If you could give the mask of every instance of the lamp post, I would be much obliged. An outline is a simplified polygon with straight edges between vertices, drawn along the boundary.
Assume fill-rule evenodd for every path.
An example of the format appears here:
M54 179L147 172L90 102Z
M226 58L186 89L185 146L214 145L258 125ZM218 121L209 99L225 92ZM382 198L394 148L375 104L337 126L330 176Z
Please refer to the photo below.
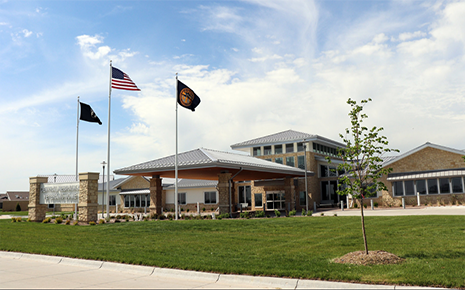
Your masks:
M305 162L304 161L305 169L305 189L306 207L306 211L308 214L308 194L307 177L307 149L306 151L307 146L304 142L303 146L304 146L304 150ZM306 140L303 141L305 142Z
M101 164L103 165L103 176L102 181L103 179L102 194L102 218L104 217L104 213L105 197L104 199L105 193L105 165L107 164L104 160Z
M55 204L53 204L53 217L55 214ZM56 179L57 175L55 172L54 177L54 183L56 183Z

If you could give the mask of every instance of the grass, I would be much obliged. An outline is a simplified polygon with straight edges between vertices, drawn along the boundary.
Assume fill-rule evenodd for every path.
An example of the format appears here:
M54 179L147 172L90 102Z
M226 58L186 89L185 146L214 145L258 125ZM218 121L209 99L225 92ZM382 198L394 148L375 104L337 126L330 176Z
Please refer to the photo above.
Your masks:
M352 251L363 250L363 244L359 217L308 217L236 220L203 220L138 222L96 225L92 227L35 223L12 223L8 220L0 220L0 250L55 255L137 264L220 273L230 273L369 283L453 287L460 288L465 286L465 216L409 216L405 217L365 217L369 250L385 250L406 259L403 264L395 265L361 266L331 263L331 260Z
M9 211L3 212L5 211L0 211L0 215L4 215L21 216L26 216L28 215L28 211Z

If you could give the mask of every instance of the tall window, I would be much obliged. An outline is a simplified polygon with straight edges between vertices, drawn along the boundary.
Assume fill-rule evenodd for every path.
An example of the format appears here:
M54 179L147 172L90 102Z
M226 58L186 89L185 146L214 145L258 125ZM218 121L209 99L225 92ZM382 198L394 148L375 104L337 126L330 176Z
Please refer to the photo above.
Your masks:
M425 179L413 181L412 180L408 180L393 182L392 185L394 193L394 196L412 195L416 195L417 192L422 195L431 194L439 194L460 193L464 193L463 181L463 177L455 177L453 178Z
M438 190L437 179L429 179L427 180L428 188L428 194L437 194L438 192Z
M251 206L251 186L239 186L239 203L246 203L249 205L247 206Z
M261 148L259 147L253 147L253 156L260 156L261 154Z
M204 192L204 204L215 204L217 203L216 196L216 192L214 191L210 191L212 192Z
M404 195L403 186L403 182L401 181L399 182L393 182L393 187L394 195L396 196L400 196Z
M416 192L419 192L419 194L423 195L427 193L426 182L426 180L417 180L416 183Z
M306 206L306 203L307 199L305 191L300 191L299 194L299 202L300 206Z
M255 193L254 196L255 207L263 207L262 194L263 193Z
M303 156L298 156L298 168L305 169L305 156L301 155Z
M283 148L282 144L278 145L275 145L275 154L282 154L283 152Z
M303 152L304 150L304 143L300 142L301 143L297 143L297 151L299 152Z
M109 205L111 206L115 206L116 204L116 196L114 195L110 195L109 198Z
M286 165L294 167L295 165L295 159L292 155L292 157L286 157Z
M406 180L408 181L404 181L405 189L405 195L415 195L414 182L413 180Z
M292 143L287 143L289 144L285 144L286 148L286 153L293 153L294 151L294 144Z
M440 193L443 194L450 193L450 188L449 179L447 178L441 178L439 179L440 189Z
M188 204L186 202L186 193L178 193L178 204L180 205L184 205Z
M460 177L456 177L451 179L452 187L452 192L455 193L460 193L464 192L463 189L462 178Z
M279 157L275 158L275 163L283 164L283 158L282 157Z
M264 155L270 155L272 154L271 149L271 145L269 146L264 146Z

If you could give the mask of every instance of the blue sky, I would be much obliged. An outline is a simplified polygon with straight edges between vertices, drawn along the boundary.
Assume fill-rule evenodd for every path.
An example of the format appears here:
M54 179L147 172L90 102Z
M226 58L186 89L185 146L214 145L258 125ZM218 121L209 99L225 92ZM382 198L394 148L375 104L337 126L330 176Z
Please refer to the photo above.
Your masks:
M229 151L231 144L290 129L318 135L340 141L339 135L349 126L347 99L374 99L365 108L368 126L382 126L391 146L404 152L428 142L465 150L465 3L453 1L303 1L251 0L246 1L0 1L0 161L0 192L29 189L28 178L40 174L75 174L77 96L94 109L104 125L80 121L79 144L79 171L102 172L101 162L106 160L109 77L109 62L129 75L142 91L136 92L113 90L111 114L111 170L174 154L175 150L175 74L198 94L202 101L195 113L179 108L179 152L201 147Z

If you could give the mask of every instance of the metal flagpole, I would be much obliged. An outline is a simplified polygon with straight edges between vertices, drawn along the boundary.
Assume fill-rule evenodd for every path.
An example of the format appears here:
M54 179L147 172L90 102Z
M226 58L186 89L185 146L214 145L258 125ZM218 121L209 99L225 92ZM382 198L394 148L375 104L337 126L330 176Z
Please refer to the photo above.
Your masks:
M178 96L177 88L178 82L178 75L176 72L176 95L175 99L176 107L175 112L176 110L176 131L175 129L176 134L176 138L175 165L175 198L174 196L175 204L175 220L178 220L178 104L177 100Z
M80 181L78 179L78 145L79 127L79 122L80 118L79 114L80 108L80 102L79 98L80 98L78 95L77 100L77 126L76 145L76 170L75 177L76 181ZM77 210L77 202L75 205L74 216L74 220L76 220Z
M110 72L109 89L108 110L108 123L107 144L107 186L106 190L107 198L107 217L109 217L109 191L110 163L110 122L111 102L111 98L112 78L112 62L110 59ZM103 218L103 214L102 212L102 216Z

